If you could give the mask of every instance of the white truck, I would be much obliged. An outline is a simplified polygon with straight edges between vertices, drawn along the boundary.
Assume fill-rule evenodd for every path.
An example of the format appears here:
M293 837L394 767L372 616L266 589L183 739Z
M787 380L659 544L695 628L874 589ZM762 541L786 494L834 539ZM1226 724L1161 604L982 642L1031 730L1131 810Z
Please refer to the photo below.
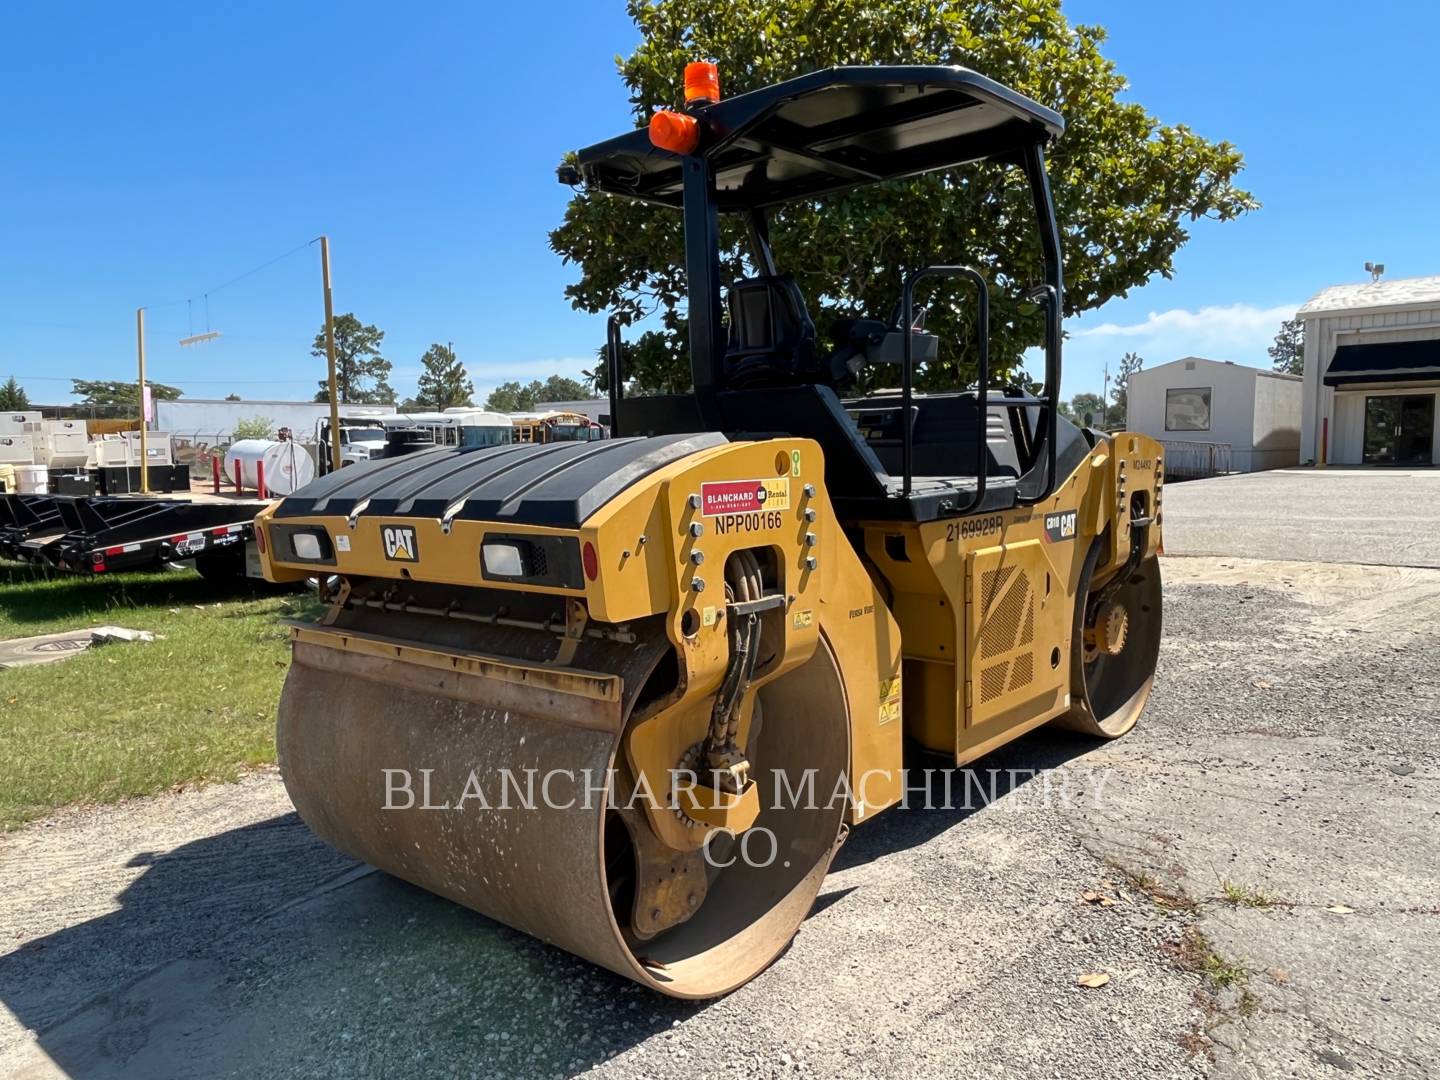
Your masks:
M390 408L342 406L339 429L340 445L340 466L342 467L383 455L386 443L385 423L396 416ZM331 442L329 417L316 420L314 434L317 451L317 473L322 475L331 471L330 460Z

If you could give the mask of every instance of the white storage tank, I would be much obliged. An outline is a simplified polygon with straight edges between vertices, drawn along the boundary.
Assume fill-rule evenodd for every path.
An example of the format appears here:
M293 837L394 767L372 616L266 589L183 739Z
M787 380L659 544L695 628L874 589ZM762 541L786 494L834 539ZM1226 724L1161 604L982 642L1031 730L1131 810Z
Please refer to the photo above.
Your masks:
M233 486L238 464L243 488L257 489L259 478L257 465L263 461L265 487L268 493L280 496L289 495L315 478L315 463L306 451L292 440L280 441L255 439L237 441L228 448L224 462L224 484Z

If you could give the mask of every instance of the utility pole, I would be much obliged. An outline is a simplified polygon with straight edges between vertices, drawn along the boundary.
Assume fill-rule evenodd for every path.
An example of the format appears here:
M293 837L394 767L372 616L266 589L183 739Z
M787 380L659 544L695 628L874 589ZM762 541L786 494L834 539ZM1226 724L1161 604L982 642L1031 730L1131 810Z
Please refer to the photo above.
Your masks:
M149 494L148 471L148 456L147 423L145 414L146 374L144 307L139 307L136 312L137 329L138 379L138 403L140 415L140 494Z
M1106 427L1108 420L1109 398L1109 389L1110 377L1108 371L1108 361L1106 361L1103 368L1103 389L1101 401L1101 413L1099 425L1102 430Z
M323 235L319 237L321 255L325 320L325 337L328 371L328 385L330 409L330 450L331 470L339 470L341 463L340 437L334 331L333 305L328 237Z

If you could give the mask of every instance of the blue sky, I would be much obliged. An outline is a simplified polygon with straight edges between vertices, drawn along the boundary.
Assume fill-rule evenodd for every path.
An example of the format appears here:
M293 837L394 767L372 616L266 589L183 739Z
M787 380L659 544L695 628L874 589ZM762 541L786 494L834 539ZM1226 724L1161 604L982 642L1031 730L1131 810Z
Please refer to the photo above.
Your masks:
M429 4L66 5L13 2L0 11L0 377L14 372L37 401L67 400L70 378L133 378L135 307L148 306L150 376L199 397L310 398L323 369L306 347L321 319L318 251L304 244L322 231L332 238L336 304L382 326L399 391L412 392L420 355L432 341L454 341L482 395L500 380L579 372L603 336L602 320L570 311L561 290L574 277L545 244L568 196L552 175L560 152L615 133L630 121L612 57L633 47L636 35L619 0L525 5ZM1158 280L1067 325L1065 394L1099 387L1101 365L1134 348L1153 365L1191 353L1260 364L1280 319L1322 285L1361 279L1365 259L1385 261L1391 277L1440 273L1434 193L1440 190L1440 157L1430 133L1440 9L1428 0L1378 0L1367 5L1219 0L1203 6L1070 0L1070 20L1107 25L1110 55L1131 81L1130 95L1162 118L1238 144L1249 162L1243 179L1265 206L1237 224L1198 223L1170 281ZM218 342L181 350L176 339L206 327L205 293Z

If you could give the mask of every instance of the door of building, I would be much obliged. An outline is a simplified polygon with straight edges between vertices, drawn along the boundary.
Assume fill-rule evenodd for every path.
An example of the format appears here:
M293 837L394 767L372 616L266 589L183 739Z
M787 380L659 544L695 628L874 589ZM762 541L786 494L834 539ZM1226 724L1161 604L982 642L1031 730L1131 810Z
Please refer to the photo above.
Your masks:
M1370 396L1366 397L1363 461L1368 464L1394 464L1401 465L1430 464L1432 460L1434 425L1435 396L1431 394Z

